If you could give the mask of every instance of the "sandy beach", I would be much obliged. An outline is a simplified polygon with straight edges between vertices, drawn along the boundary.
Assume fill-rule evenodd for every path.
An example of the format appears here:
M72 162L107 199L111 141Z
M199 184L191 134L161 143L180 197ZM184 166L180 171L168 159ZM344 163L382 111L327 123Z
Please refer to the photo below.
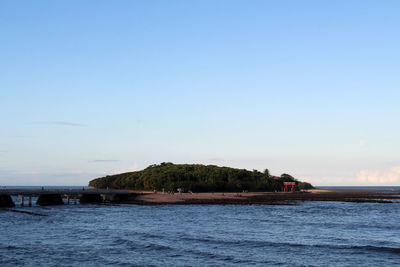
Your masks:
M220 192L210 193L180 193L171 194L158 192L154 193L146 192L142 192L136 197L135 202L142 204L289 204L298 201L333 201L356 202L368 202L391 203L400 201L400 190L365 190L367 189L357 190L353 189L349 190L336 190L314 189L312 190L291 193L279 192L254 192L232 193L224 193Z

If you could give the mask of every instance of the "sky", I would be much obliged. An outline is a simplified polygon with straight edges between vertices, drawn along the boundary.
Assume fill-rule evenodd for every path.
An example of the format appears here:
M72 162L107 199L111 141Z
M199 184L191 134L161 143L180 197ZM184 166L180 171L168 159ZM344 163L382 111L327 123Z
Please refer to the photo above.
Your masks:
M318 186L329 185L400 185L400 104L400 2L359 0L325 1L292 0L260 1L254 0L150 1L76 1L27 1L1 0L0 5L0 185L87 185L91 179L111 174L144 169L149 165L164 162L209 164L262 171L267 168L274 175L285 173Z

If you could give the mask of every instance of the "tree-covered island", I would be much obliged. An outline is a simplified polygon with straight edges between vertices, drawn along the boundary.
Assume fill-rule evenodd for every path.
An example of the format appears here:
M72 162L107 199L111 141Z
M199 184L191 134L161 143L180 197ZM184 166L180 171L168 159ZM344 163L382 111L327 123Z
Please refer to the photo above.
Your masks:
M196 192L240 192L244 190L253 191L282 191L285 182L296 182L296 190L307 189L313 188L311 184L297 180L289 174L283 174L280 176L271 176L267 168L264 172L254 170L252 171L227 167L221 167L213 165L162 163L158 165L152 165L141 171L130 172L103 177L95 179L89 182L89 186L101 189L109 188L116 189L147 190L160 190L173 191L178 188L182 188Z

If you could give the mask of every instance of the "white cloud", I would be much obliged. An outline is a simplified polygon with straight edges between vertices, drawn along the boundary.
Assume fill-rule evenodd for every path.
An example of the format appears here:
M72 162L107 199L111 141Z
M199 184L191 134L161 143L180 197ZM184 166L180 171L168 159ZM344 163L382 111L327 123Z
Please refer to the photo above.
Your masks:
M362 138L359 142L360 147L361 146L364 146L366 144L365 140L362 140Z
M34 122L34 124L38 124L51 125L57 125L70 126L85 127L89 125L78 123L66 121L37 121L39 122Z
M120 162L120 160L110 159L96 159L98 160L93 160L88 162L95 163L107 163L116 162Z
M357 173L357 181L362 183L377 184L393 184L399 182L400 182L400 166L396 166L386 171L376 170L362 170Z

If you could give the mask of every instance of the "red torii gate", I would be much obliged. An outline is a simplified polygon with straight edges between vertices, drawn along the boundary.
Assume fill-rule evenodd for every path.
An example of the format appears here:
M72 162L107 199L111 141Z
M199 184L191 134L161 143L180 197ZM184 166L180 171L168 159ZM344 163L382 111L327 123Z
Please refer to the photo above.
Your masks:
M291 186L290 190L291 192L295 192L295 184L297 183L293 182L284 182L285 188L284 187L284 192L289 192L289 190L288 186Z

